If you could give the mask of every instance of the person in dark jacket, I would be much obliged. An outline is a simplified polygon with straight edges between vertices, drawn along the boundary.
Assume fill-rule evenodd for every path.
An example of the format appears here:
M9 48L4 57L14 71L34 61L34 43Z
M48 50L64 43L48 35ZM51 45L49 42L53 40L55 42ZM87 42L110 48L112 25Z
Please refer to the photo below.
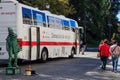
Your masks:
M84 40L82 43L81 52L83 56L85 53L86 46L86 42Z

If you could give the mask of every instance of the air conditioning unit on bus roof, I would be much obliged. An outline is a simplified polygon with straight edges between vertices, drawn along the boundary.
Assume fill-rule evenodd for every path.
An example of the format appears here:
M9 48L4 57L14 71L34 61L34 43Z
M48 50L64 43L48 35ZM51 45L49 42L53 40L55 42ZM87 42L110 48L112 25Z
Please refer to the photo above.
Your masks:
M1 0L1 2L17 2L19 1L13 0Z

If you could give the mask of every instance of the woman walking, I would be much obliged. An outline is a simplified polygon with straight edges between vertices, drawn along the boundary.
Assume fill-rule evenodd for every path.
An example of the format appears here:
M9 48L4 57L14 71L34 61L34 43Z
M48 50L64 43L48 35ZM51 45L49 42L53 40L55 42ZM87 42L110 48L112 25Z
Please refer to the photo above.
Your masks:
M116 39L113 43L114 44L110 46L110 51L112 58L113 71L113 72L117 72L118 63L118 59L120 55L120 48L117 44L117 43Z
M108 40L106 39L104 39L102 44L99 46L100 58L102 62L102 67L100 67L104 70L106 70L106 66L108 58L110 55L110 51L109 53L110 46L108 44Z

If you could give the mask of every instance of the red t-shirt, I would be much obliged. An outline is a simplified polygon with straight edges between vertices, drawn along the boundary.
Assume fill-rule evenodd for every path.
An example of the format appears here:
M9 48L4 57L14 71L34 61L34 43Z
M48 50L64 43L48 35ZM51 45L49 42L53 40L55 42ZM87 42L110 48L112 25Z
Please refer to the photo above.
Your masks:
M102 44L101 44L99 48L100 54L100 56L104 56L109 57L110 55L110 51L109 53L110 46L108 44L104 43Z

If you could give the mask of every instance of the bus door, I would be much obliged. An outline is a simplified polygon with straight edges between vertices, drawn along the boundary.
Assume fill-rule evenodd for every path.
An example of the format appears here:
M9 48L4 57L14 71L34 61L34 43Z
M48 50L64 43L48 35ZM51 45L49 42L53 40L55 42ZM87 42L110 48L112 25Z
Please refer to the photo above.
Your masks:
M75 31L75 45L76 53L80 53L80 41L81 35L80 37L81 33L80 30L81 32L81 28L76 28Z
M81 46L80 48L81 44L81 42L80 44L81 39L83 39L84 30L83 27L78 27L78 31L79 43L80 43L79 46L79 54L81 50Z
M30 60L34 60L38 59L39 55L40 43L39 44L40 40L40 36L39 38L40 31L39 33L39 28L35 27L31 27L30 30L30 53L29 58Z
M75 29L75 49L76 51L75 52L77 53L78 48L77 50L78 37L77 38L78 34L78 29Z

